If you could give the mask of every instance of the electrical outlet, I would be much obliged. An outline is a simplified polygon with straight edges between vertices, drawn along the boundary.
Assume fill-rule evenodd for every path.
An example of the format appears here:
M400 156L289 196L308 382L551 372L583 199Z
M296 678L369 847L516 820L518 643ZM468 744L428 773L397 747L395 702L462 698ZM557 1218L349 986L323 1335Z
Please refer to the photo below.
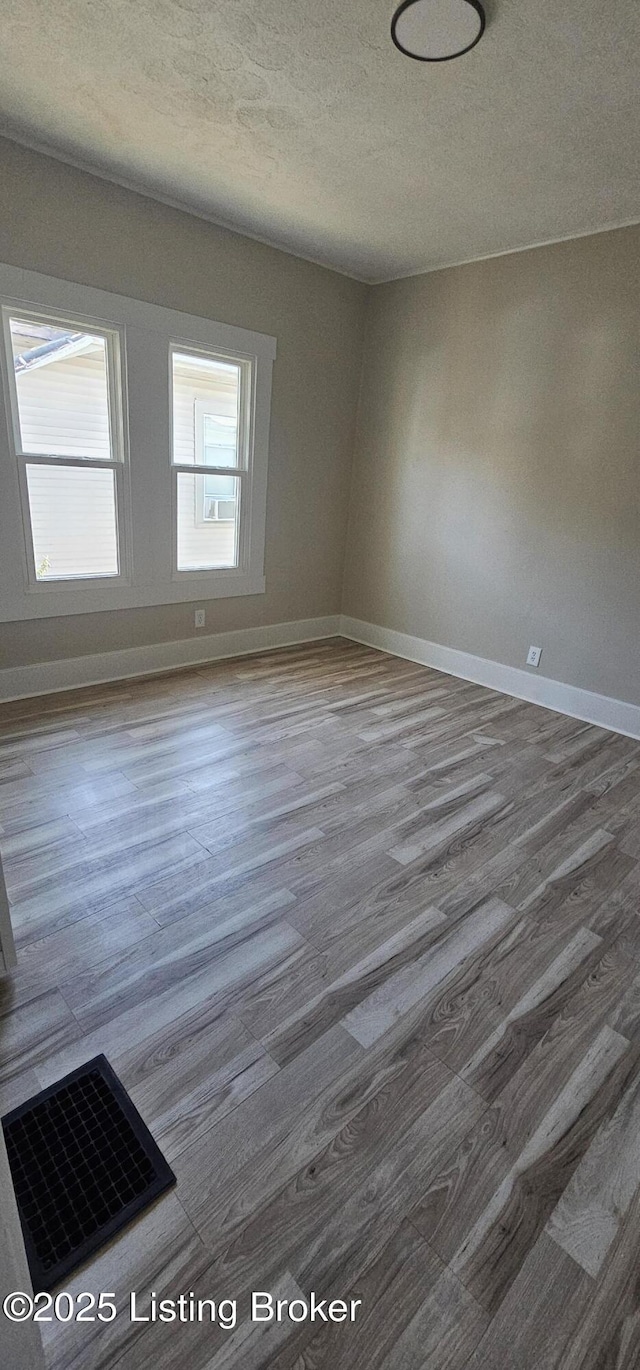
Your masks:
M526 660L526 664L536 668L539 666L542 652L542 647L530 646Z
M195 629L201 629L205 627L205 609L195 609Z

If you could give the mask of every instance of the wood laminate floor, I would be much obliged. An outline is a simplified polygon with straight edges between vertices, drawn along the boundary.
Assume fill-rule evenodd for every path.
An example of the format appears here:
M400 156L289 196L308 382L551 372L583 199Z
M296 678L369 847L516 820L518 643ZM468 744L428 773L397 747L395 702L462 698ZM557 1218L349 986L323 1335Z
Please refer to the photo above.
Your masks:
M100 1051L106 1052L178 1175L178 1186L67 1284L71 1291L116 1291L120 1312L112 1324L43 1325L49 1367L217 1370L630 1370L640 1363L640 743L354 644L334 641L4 707L0 713L0 836L19 950L19 970L0 984L0 1109L4 1111ZM355 1325L248 1324L247 1293L257 1288L290 1300L307 1294L363 1300ZM144 1310L151 1288L161 1297L237 1298L239 1327L129 1322L125 1297L134 1289Z

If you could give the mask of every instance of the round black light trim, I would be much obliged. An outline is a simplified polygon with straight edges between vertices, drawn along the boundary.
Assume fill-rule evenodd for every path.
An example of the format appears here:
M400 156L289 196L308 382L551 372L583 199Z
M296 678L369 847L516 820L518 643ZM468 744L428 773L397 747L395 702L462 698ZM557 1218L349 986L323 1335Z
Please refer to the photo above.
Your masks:
M466 53L478 43L485 29L485 12L479 0L404 0L395 12L391 24L391 34L393 42L402 53L416 60L428 62L448 61Z

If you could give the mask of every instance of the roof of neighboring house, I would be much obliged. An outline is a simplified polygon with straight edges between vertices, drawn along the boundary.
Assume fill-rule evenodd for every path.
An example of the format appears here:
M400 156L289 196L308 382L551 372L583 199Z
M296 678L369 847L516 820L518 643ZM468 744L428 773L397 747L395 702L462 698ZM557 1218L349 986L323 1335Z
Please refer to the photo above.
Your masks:
M19 354L14 360L15 373L20 374L28 370L32 370L47 364L52 361L58 361L70 356L77 355L89 350L100 341L92 335L79 333L74 333L61 336L44 342Z

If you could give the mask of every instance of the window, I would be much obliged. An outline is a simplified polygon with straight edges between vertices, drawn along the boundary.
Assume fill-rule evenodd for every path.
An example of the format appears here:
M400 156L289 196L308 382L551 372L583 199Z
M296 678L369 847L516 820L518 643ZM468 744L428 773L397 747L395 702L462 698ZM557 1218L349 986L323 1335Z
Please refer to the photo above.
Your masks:
M242 511L248 504L250 473L248 460L250 443L249 425L252 375L252 363L184 349L177 344L171 348L172 400L172 449L176 520L176 572L237 567L242 553ZM247 482L246 501L243 497L243 482Z
M0 264L0 306L4 339L0 358L0 622L263 593L271 382L276 345L270 336Z
M237 415L212 414L208 411L212 406L205 401L196 400L194 409L196 460L198 464L217 466L235 466L237 442ZM235 520L237 509L232 477L217 474L201 477L197 495L197 514L203 522Z
M9 366L9 386L14 456L17 461L27 553L29 579L41 582L98 578L120 578L123 568L123 471L124 455L119 337L116 331L105 331L90 324L4 309L4 327Z
M237 445L237 415L229 416L207 412L212 406L205 401L196 399L194 413L196 453L196 463L206 465L231 466L235 464ZM237 505L232 477L216 474L202 477L197 490L197 514L205 523L236 519Z

